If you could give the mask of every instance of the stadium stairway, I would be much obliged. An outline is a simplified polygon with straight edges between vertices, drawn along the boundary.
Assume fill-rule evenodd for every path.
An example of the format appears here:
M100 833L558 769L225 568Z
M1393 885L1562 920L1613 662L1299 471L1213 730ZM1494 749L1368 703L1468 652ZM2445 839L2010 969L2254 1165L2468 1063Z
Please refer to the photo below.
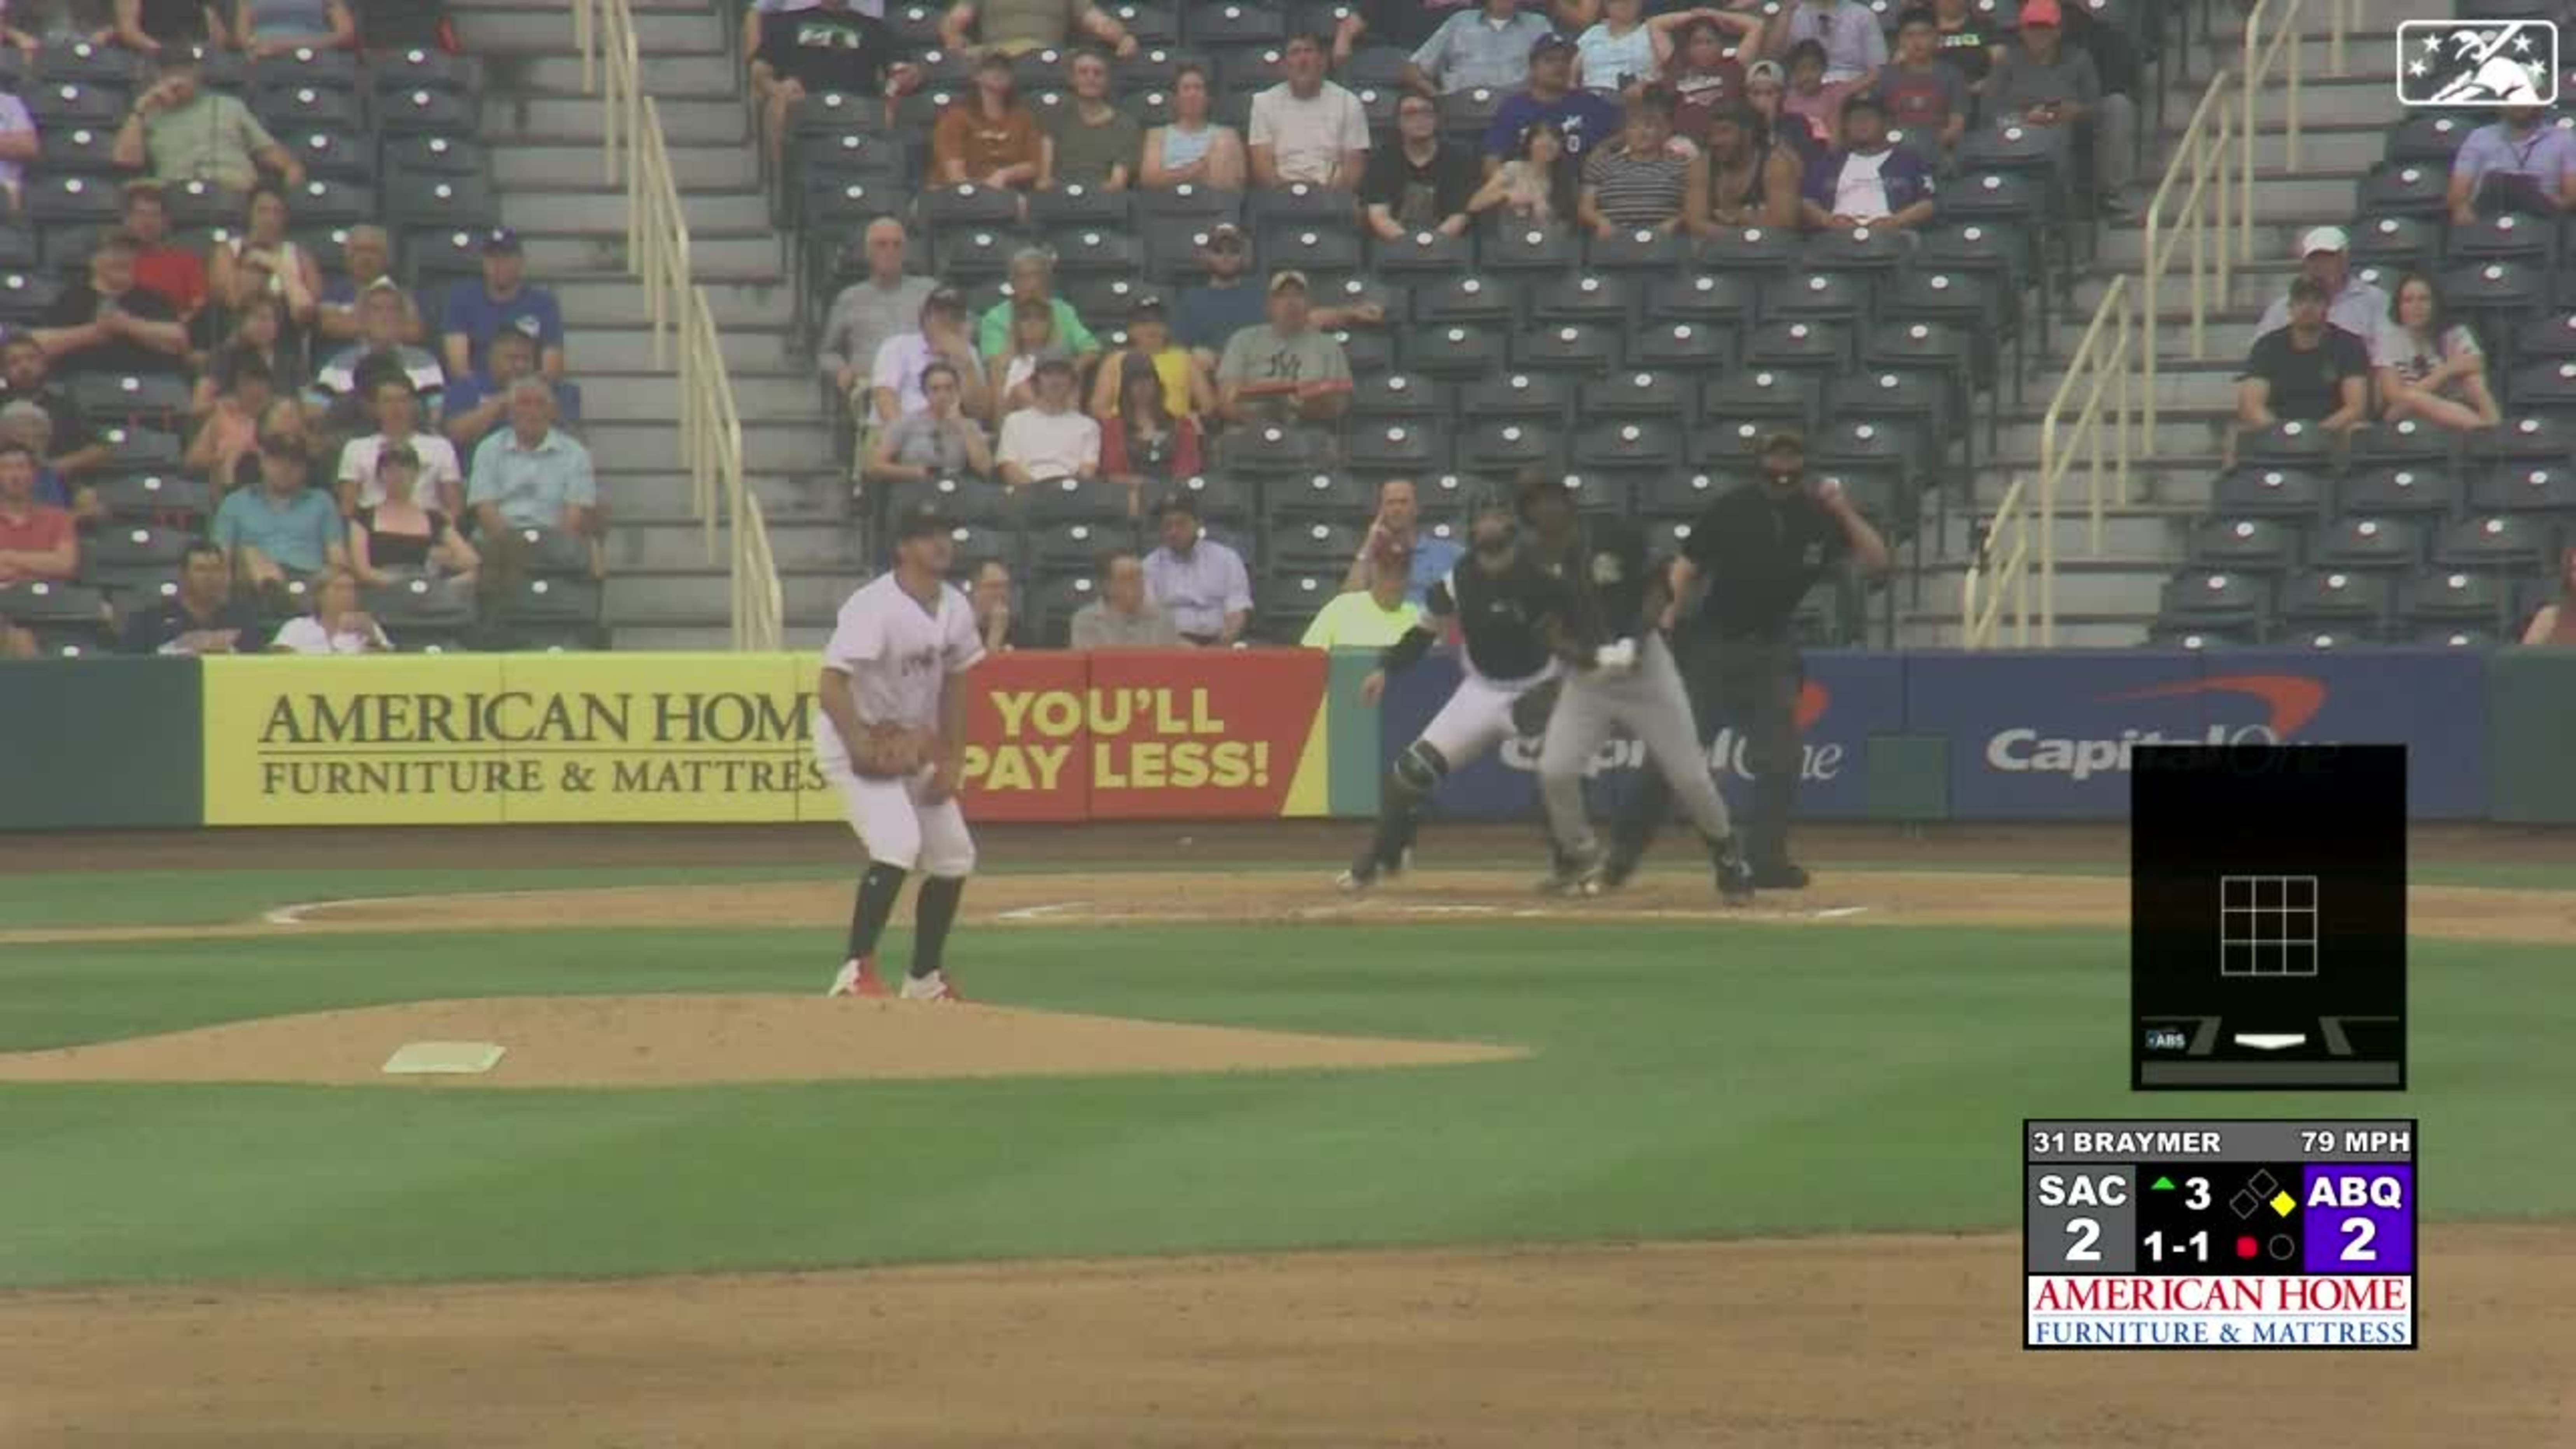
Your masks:
M2130 503L2105 514L2102 557L2091 558L2080 477L2067 494L2055 527L2059 573L2057 642L2062 646L2128 647L2142 642L2157 610L2160 585L2183 563L2187 525L2207 508L2233 403L2234 378L2253 341L2253 323L2296 273L2295 238L2310 226L2351 223L2360 180L2382 154L2387 128L2398 118L2392 40L2397 12L2386 0L2361 0L2360 15L2346 37L2347 76L2330 77L2327 4L2314 0L2302 6L2302 141L2298 168L2286 165L2280 74L2258 104L2257 188L2260 199L2252 263L2236 270L2230 290L2208 319L2206 358L2189 357L2188 290L2176 277L2160 296L2159 425L2142 450L2133 442ZM1972 521L1987 516L2018 469L2038 466L2041 417L2064 369L2034 359L2024 406L2004 402L2001 448L1994 461L1980 460L1971 512L1951 498L1945 534L1937 534L1927 499L1925 570L1919 599L1899 585L1899 642L1919 648L1960 643L1959 599ZM2194 37L2190 77L2182 78L2169 55L2162 134L2152 134L2142 193L2157 185L2215 66L2240 67L2243 23L2232 7L2218 6L2208 38ZM2079 272L2073 303L2057 316L2057 356L2070 355L2115 275L2137 276L2143 263L2144 230L2133 221L2108 228L2090 274Z
M629 649L729 648L727 574L710 561L680 459L673 369L653 362L643 288L626 271L624 187L606 184L600 102L584 93L567 0L452 0L461 34L489 66L489 98L481 132L492 147L503 218L525 237L531 279L556 290L565 316L572 375L583 387L587 439L612 518L606 612L615 647ZM845 495L812 369L794 335L792 288L780 235L769 217L739 61L727 25L704 0L634 0L646 87L658 105L692 232L692 260L722 333L744 426L751 483L765 507L783 578L790 639L817 643L857 571Z

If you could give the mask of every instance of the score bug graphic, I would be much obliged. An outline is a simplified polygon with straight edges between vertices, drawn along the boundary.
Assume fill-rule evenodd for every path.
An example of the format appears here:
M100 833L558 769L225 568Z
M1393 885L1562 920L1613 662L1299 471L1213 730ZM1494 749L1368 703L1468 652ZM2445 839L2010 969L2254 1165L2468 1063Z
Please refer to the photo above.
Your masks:
M2025 1346L2031 1348L2408 1348L2415 1344L2416 1180L2412 1121L2317 1123L2223 1120L2195 1122L2033 1122L2025 1124Z

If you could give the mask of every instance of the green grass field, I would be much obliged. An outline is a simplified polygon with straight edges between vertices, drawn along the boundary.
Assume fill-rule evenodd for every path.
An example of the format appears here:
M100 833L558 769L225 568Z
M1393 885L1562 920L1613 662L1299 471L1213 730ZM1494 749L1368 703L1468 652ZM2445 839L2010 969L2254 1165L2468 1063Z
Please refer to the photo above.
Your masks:
M2005 1230L2019 1221L2018 1125L2025 1115L2418 1115L2430 1218L2576 1215L2576 1157L2531 1150L2562 1135L2576 1087L2576 983L2558 949L2419 942L2414 952L2412 1092L2140 1098L2126 1091L2125 944L2111 932L1464 925L1402 928L966 930L952 959L977 998L1027 1007L1294 1030L1472 1039L1532 1048L1521 1062L1394 1071L453 1094L391 1088L0 1086L0 1285L217 1279L299 1281L620 1274L934 1259L1926 1229ZM0 945L0 1050L28 1050L291 1012L438 998L511 995L818 991L838 948L830 924L793 930L607 930ZM0 884L0 915L13 925L198 922L326 896L728 878L705 870L494 872L346 871L22 876Z

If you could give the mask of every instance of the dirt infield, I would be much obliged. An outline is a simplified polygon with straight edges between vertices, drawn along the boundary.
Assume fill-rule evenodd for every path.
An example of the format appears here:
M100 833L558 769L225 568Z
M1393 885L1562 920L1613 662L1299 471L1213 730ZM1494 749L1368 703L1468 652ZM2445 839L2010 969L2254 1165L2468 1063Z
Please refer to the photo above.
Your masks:
M1517 1055L1508 1048L1191 1026L973 1005L736 996L632 996L451 1000L277 1017L58 1050L0 1055L0 1081L238 1082L433 1087L630 1087L839 1079L917 1079L1380 1067L1490 1061ZM492 1043L507 1048L500 1063L484 1074L387 1078L381 1068L397 1048L422 1041Z
M1534 896L1529 872L1425 871L1365 897L1342 896L1320 872L1144 872L996 876L979 879L967 895L966 919L979 924L1013 926L1181 923L1424 925L1463 920L1722 920L1793 926L2042 926L2125 929L2129 885L2102 877L1862 871L1825 875L1810 890L1765 894L1743 910L1721 907L1705 877L1677 872L1642 876L1630 889L1595 901L1566 901ZM177 939L333 931L512 930L619 927L763 928L836 920L847 911L847 885L826 880L692 887L675 885L311 902L230 926L0 931L0 944L119 939ZM2576 893L2419 886L2410 889L2410 926L2418 937L2550 943L2576 940Z
M2422 1351L2403 1354L2025 1354L2017 1348L2018 1243L2000 1237L1900 1237L959 1266L834 1273L304 1291L201 1287L0 1293L0 1449L123 1449L133 1445L473 1449L496 1445L762 1449L848 1444L1006 1449L1209 1449L1213 1446L1737 1446L1759 1449L2151 1449L2187 1444L2576 1449L2576 1390L2565 1357L2576 1336L2576 1230L2564 1225L2427 1228ZM1436 872L1358 902L1336 897L1309 873L999 875L969 892L970 919L1013 928L1148 921L1404 923L1601 915L1682 921L1722 915L1698 876L1666 875L1603 903L1538 902L1520 872ZM847 912L847 886L830 882L330 903L217 930L0 932L0 942L420 929L825 925ZM2126 885L2116 879L1827 870L1815 889L1723 915L1790 930L1942 924L2113 928L2126 923ZM817 858L707 853L709 840L418 832L431 859L482 865ZM2417 888L2410 903L2418 936L2542 942L2576 940L2576 894ZM317 832L103 842L51 857L58 863L346 864L352 855ZM1224 833L1205 859L1338 859L1350 833L1280 827L1287 851ZM2115 833L1941 854L1941 860L2119 860ZM1175 829L1138 827L1099 850L1130 862L1173 847ZM2448 857L2564 860L2563 834ZM387 849L366 864L421 864L414 850ZM1524 830L1491 858L1527 855ZM817 831L806 848L847 846Z
M2148 1449L2212 1443L2379 1449L2565 1449L2576 1437L2564 1348L2576 1339L2576 1295L2537 1291L2576 1280L2576 1242L2557 1230L2482 1227L2428 1232L2424 1349L2402 1354L2025 1354L2018 1349L2016 1244L1991 1236L939 1267L851 1273L310 1292L180 1290L0 1295L1 1444L67 1449L152 1444L438 1449L510 1445L797 1449L828 1445L1147 1449L1235 1446L1745 1446L1756 1449Z

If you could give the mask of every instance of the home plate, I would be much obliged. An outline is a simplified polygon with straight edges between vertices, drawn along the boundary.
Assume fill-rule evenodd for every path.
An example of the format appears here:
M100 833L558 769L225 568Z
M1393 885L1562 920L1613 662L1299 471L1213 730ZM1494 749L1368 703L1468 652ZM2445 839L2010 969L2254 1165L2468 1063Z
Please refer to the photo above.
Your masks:
M382 1072L387 1075L479 1075L490 1071L505 1056L505 1048L497 1044L469 1042L432 1042L411 1042L397 1050L384 1064Z

